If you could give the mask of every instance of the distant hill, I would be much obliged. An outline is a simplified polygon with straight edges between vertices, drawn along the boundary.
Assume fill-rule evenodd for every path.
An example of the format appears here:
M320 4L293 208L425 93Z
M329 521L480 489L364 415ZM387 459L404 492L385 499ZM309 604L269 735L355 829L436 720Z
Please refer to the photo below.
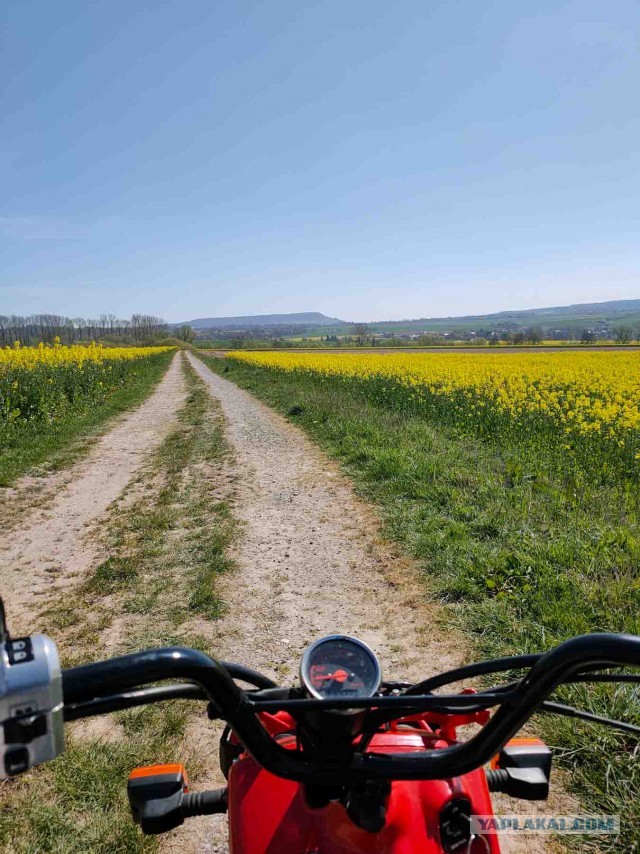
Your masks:
M199 318L186 322L194 329L248 329L252 327L298 326L311 327L324 327L345 325L345 321L335 318L330 318L319 312L303 312L301 313L273 314L230 317L219 317Z
M418 321L397 321L398 322L450 321L489 320L513 318L529 318L533 317L544 318L550 315L559 316L571 316L576 317L593 316L604 317L612 314L625 313L635 313L640 311L640 299L635 300L620 300L595 303L575 304L563 306L516 310L510 310L480 315L470 315L450 317L441 317L423 318ZM396 321L385 321L391 323Z
M576 304L563 307L558 307L533 310L541 313L574 314L582 316L591 314L598 315L602 315L624 313L635 313L640 311L640 299L634 299L632 300L619 300L596 303Z
M388 335L421 333L430 331L442 334L471 332L482 335L539 327L556 338L559 333L575 335L586 329L600 330L604 335L618 324L631 324L635 329L640 323L640 299L634 299L496 312L482 315L469 315L450 317L426 317L402 320L376 321L368 323L370 331ZM317 336L350 334L354 323L325 315L319 312L294 313L225 317L198 318L187 322L202 336L206 331L218 337L232 337L231 333L251 333L252 329L259 330L258 335L267 330L278 336L306 335Z
M640 320L640 299L578 304L563 306L505 311L481 315L468 315L452 317L427 317L397 321L372 322L371 329L389 332L414 332L418 330L428 330L445 333L454 330L492 331L502 329L519 329L534 326L539 326L546 330L556 327L573 330L583 327L601 326L606 327L621 323L637 324Z

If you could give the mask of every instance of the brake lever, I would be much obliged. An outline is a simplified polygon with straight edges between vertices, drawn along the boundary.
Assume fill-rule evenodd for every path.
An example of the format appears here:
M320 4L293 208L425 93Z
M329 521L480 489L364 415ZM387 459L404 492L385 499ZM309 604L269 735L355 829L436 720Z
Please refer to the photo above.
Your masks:
M640 736L640 726L608 718L552 701L545 701L541 704L540 709L549 713L583 720L604 725Z

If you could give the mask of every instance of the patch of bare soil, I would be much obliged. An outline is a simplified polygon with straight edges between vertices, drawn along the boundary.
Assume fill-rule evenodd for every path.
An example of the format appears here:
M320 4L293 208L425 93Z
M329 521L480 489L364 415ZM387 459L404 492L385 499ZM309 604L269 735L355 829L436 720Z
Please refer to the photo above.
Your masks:
M237 571L225 577L220 587L228 612L218 625L217 655L255 667L283 684L294 684L302 652L310 642L326 634L343 633L359 636L377 651L387 678L417 680L469 661L463 640L443 627L440 607L429 600L418 580L419 568L380 538L378 522L372 510L356 497L350 484L335 465L301 431L238 387L211 372L203 363L189 354L188 359L221 405L227 424L227 437L234 448L237 470L235 514L243 526L235 556ZM196 820L174 837L169 850L200 852L226 852L224 818ZM505 838L503 851L536 854L551 850L540 838L530 837L515 844ZM518 808L520 812L531 812L529 804ZM550 803L541 812L554 810Z
M23 496L14 490L12 494L21 504L20 525L13 523L10 530L0 529L0 588L6 604L12 631L16 634L38 631L34 619L45 597L64 595L65 590L101 559L98 550L86 535L88 526L99 521L109 506L123 491L141 467L149 450L158 445L172 424L174 415L185 395L177 354L165 376L149 399L134 411L121 418L112 429L97 441L87 456L67 470L47 476L29 501L30 480L25 482ZM43 494L49 498L42 502Z

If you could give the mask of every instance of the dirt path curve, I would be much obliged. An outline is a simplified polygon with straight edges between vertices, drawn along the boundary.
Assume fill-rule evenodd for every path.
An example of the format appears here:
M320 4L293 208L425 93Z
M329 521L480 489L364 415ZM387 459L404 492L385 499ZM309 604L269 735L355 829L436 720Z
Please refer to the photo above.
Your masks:
M28 633L39 630L33 620L45 596L70 585L100 558L95 549L84 537L88 525L97 522L140 469L149 450L158 445L173 423L173 416L185 395L178 353L167 372L152 395L137 409L118 420L115 427L100 438L85 457L67 470L50 475L32 505L25 510L19 525L13 524L11 532L0 531L0 590L5 600L13 634ZM41 508L42 494L55 497Z
M302 652L311 641L330 633L354 634L368 642L380 657L383 673L390 678L416 680L458 665L466 659L463 640L439 627L439 605L429 602L417 580L418 569L379 537L379 524L370 508L355 495L351 485L334 464L299 429L241 389L209 370L201 361L189 354L190 362L222 406L229 440L234 447L238 469L235 515L243 524L236 560L239 569L227 578L221 593L229 610L220 624L218 649L229 659L248 664L286 684L294 684ZM504 854L540 854L548 850L539 838L503 842ZM189 851L225 853L223 821L216 819L213 847L203 839Z

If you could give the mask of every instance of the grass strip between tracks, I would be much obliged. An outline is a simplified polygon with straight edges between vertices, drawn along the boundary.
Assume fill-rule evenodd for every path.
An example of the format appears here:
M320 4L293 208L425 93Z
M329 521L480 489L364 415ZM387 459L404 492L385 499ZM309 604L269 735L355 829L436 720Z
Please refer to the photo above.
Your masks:
M232 494L222 495L219 474L232 465L231 454L225 439L221 414L205 387L185 360L183 364L188 398L178 414L177 423L131 488L112 507L109 522L103 535L105 560L75 589L47 604L38 625L58 642L65 667L143 648L171 645L189 645L215 654L215 620L225 607L216 590L216 580L232 566L227 552L235 530L231 509ZM185 762L195 782L208 761L216 761L214 732L208 734L212 744L196 743L189 730L207 716L203 703L174 702L138 709L67 727L67 749L55 762L1 785L0 850L20 853L53 852L57 854L125 854L158 850L158 838L143 837L132 822L125 797L128 772L137 765L177 761Z
M545 473L545 461L518 456L518 447L502 448L499 442L458 436L451 430L416 416L404 416L372 404L354 390L294 373L287 375L229 360L198 355L208 366L286 415L343 464L359 491L379 507L387 534L421 562L426 594L442 600L452 621L471 637L479 656L540 651L572 635L601 630L640 633L640 520L637 503L623 490L569 492ZM623 854L640 851L640 765L634 738L599 726L556 717L538 716L535 725L553 748L558 762L570 771L571 784L590 811L620 815L623 833L611 849ZM640 696L632 687L578 686L558 692L558 698L600 714L640 724ZM598 843L580 837L576 843L579 851L599 851Z

